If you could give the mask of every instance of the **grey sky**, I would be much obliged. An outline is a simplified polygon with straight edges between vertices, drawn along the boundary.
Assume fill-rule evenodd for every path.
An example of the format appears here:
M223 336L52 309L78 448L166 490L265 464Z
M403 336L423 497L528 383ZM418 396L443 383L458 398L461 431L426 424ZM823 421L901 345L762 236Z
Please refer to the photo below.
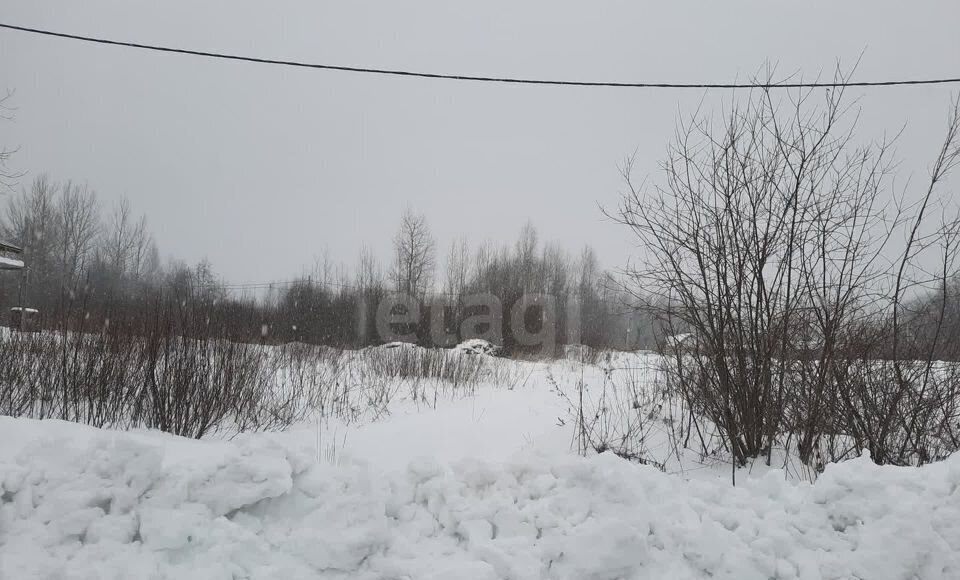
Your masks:
M617 164L636 149L638 175L654 179L679 110L689 111L704 95L697 91L645 90L502 86L279 68L84 44L0 29L0 87L15 89L16 120L0 126L0 143L21 148L12 163L16 169L87 182L108 202L127 194L136 210L146 213L163 255L193 262L205 256L230 281L282 280L302 271L327 247L332 257L353 264L363 242L385 259L404 205L426 214L443 254L455 236L474 242L512 238L529 217L546 240L560 240L571 251L592 243L607 268L620 265L631 253L629 235L603 219L597 204L614 205L621 187ZM960 4L953 2L709 2L432 2L68 1L0 0L0 21L114 39L304 61L453 73L589 80L716 82L742 81L770 59L783 74L801 71L807 79L866 53L856 76L864 80L960 76ZM908 124L898 148L906 170L922 176L941 139L950 95L960 87L863 89L863 134L874 137ZM715 90L706 96L706 108L715 108L729 93Z

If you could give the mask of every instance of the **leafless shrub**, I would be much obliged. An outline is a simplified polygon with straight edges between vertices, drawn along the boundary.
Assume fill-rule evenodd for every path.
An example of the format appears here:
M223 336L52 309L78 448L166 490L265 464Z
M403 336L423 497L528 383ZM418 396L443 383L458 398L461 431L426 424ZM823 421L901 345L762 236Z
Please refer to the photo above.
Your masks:
M916 204L905 204L904 194L893 190L889 142L859 145L855 141L856 116L849 118L843 90L844 75L837 73L838 88L824 93L798 92L785 101L775 100L771 89L756 89L717 123L696 116L681 124L664 166L666 181L664 187L634 187L628 162L623 174L629 189L614 218L631 229L646 252L630 273L645 307L662 323L665 336L687 335L692 340L662 345L672 356L663 369L693 415L718 428L729 452L740 465L791 440L807 465L820 461L824 436L870 449L877 462L922 464L930 455L923 447L933 423L941 424L934 409L960 394L958 388L945 382L949 375L931 372L943 315L935 316L933 339L924 344L908 339L904 310L906 289L922 284L916 257L921 251L942 244L944 270L940 277L944 289L954 256L956 221L929 233L925 228L937 185L960 160L958 113L960 104L955 104L944 143L933 169L928 189ZM900 232L906 233L906 247L901 251L890 242ZM937 437L941 449L950 439Z
M351 400L347 382L343 380L342 351L333 348L296 343L290 343L272 349L269 360L270 385L261 406L258 427L270 429L281 428L308 420L312 416L350 418Z
M432 380L446 383L452 388L472 388L489 376L491 371L498 361L494 357L471 355L467 355L447 349L432 349L410 346L411 347L389 348L377 347L365 349L360 357L373 373L379 376L400 379Z
M223 427L243 429L260 427L261 409L268 386L265 346L224 341L217 326L206 317L200 307L188 307L175 301L158 299L150 302L143 327L134 327L119 319L97 332L74 331L37 334L7 333L0 338L0 378L3 411L11 415L61 419L101 426L154 428L179 435L199 437Z
M565 423L570 420L574 429L576 449L581 454L610 452L625 459L665 470L665 458L655 453L651 445L651 435L663 432L669 421L663 412L667 403L666 394L651 375L657 372L656 366L650 365L623 367L613 367L609 351L594 357L602 362L601 366L580 362L574 370L575 382L572 389L565 388L550 371L547 378L556 393L567 405L567 419L560 419ZM588 369L600 372L600 380L593 385L584 371Z

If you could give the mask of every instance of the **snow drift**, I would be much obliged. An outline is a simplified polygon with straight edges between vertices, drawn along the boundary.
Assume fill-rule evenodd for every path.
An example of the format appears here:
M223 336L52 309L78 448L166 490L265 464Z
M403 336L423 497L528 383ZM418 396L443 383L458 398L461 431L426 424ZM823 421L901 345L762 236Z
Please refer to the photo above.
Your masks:
M69 440L46 437L58 423L0 419L0 434L33 441L15 455L0 453L0 578L251 578L581 579L646 578L960 578L960 456L918 469L878 467L865 458L829 467L814 485L786 482L777 471L732 488L727 481L687 481L608 456L547 458L528 453L504 462L461 461L449 467L427 460L412 461L404 470L386 472L364 464L324 465L265 436L249 436L232 443L193 441L147 433L123 433L71 427Z

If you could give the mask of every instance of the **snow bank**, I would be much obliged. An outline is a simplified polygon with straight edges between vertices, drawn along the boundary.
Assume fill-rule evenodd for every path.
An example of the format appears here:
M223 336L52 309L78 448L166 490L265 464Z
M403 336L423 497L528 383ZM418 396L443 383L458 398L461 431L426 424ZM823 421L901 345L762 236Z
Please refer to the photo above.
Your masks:
M15 456L0 455L0 578L251 578L581 579L646 578L960 578L960 457L919 469L879 468L865 458L829 468L815 485L787 483L776 472L733 489L727 482L684 480L610 457L547 459L530 453L494 463L469 460L447 466L428 460L412 461L403 471L387 473L361 464L324 466L261 435L216 444L85 429L82 437L44 441L45 423L0 420L0 434L30 435L31 443Z
M394 341L378 345L366 347L364 350L382 350L405 349L424 349L420 346L410 342Z
M498 356L503 352L501 347L483 339L473 338L462 342L455 346L453 350L467 354Z

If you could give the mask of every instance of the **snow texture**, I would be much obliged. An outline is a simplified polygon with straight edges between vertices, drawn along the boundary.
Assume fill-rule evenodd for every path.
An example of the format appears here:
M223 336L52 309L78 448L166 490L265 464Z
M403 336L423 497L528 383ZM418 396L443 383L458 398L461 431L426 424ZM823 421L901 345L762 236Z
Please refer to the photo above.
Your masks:
M314 578L514 579L717 578L741 579L800 578L928 579L960 577L960 456L920 469L877 467L867 457L828 468L814 485L787 481L776 470L733 487L723 480L689 481L609 456L549 458L529 452L493 462L467 459L447 464L412 458L402 470L388 472L370 464L321 465L308 455L265 435L242 436L233 442L190 441L153 433L120 433L64 424L0 418L0 436L17 441L0 453L0 579L67 578L287 579Z

